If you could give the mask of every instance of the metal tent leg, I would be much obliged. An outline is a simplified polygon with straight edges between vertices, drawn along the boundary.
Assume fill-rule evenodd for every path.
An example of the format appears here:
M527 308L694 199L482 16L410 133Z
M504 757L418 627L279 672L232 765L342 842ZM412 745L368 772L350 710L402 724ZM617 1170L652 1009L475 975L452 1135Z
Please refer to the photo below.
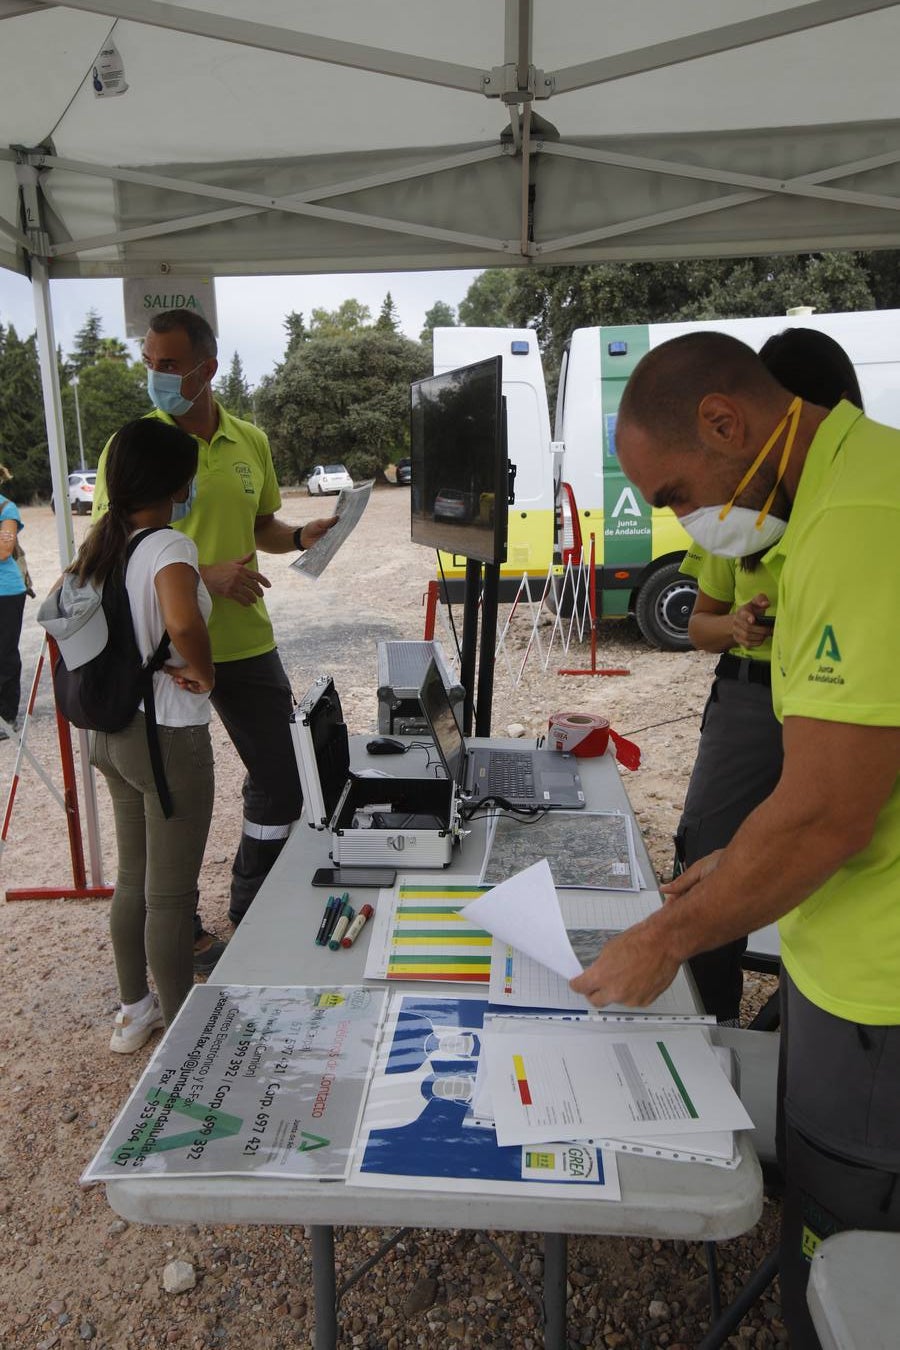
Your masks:
M337 1338L337 1320L334 1252L334 1228L327 1225L312 1225L311 1230L311 1246L315 1313L314 1350L336 1350Z
M566 1301L567 1279L567 1235L546 1233L544 1239L544 1350L566 1350Z

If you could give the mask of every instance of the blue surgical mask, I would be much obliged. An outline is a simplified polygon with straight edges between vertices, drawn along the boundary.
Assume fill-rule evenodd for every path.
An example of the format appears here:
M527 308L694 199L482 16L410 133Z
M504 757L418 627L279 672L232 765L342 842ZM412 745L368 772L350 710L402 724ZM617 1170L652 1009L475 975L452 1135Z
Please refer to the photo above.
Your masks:
M185 518L190 512L193 506L196 496L196 479L192 479L186 501L182 502L177 502L173 500L170 521L173 524Z
M203 363L202 361L184 376L174 373L159 372L148 367L147 374L147 387L149 396L156 409L175 417L183 416L190 410L199 394L192 400L185 398L182 392L182 381L199 369Z

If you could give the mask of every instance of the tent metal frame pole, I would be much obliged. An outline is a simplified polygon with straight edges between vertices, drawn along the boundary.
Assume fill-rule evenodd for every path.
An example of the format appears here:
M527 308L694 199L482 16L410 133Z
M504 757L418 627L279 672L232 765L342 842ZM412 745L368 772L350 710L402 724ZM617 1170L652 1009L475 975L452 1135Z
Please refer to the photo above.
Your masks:
M727 210L761 199L776 190L772 188L722 196L678 208L546 241L534 247L537 255L561 252L604 239L614 239L627 234L644 231L666 223ZM900 160L900 151L892 151L859 161L835 166L777 184L777 191L782 195L812 195L809 191L801 194L798 185L813 184L866 171ZM618 159L623 161L631 157L613 155L580 147L548 143L544 147L545 154L611 163ZM673 164L666 169L680 176L709 179L710 174L700 170L682 174L686 166ZM870 203L893 211L900 209L900 198L880 198ZM840 198L853 204L866 205L862 194L842 193ZM641 162L637 157L628 167L649 169L656 161ZM677 256L691 256L690 252L682 250Z
M551 74L555 93L566 93L657 70L752 45L893 7L897 0L814 0L805 4L740 21L562 69Z
M75 553L73 524L67 486L68 468L53 320L49 273L45 258L31 252L32 291L35 313L38 351L54 500L59 557L63 569L69 565ZM92 887L103 888L99 819L93 770L89 762L87 734L80 732L82 777L84 786L84 814L87 833ZM46 248L37 170L25 163L17 166L18 179L30 235L35 245ZM77 880L79 871L70 827L73 870L76 876L76 888L84 885ZM66 784L70 797L74 795L74 813L78 817L77 794L71 791L73 785Z
M70 0L65 0L67 8L238 45L321 62L474 93L481 93L490 73L482 69L413 54L384 49L218 14L211 11L171 5L153 0Z

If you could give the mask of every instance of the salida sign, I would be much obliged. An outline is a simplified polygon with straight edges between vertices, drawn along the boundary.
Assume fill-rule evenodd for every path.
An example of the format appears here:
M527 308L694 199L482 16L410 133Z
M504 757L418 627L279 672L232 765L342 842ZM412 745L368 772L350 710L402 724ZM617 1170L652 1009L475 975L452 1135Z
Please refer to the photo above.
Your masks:
M154 314L169 310L182 308L201 314L210 324L214 332L218 332L214 278L170 277L158 275L150 278L126 278L123 282L127 337L143 338Z

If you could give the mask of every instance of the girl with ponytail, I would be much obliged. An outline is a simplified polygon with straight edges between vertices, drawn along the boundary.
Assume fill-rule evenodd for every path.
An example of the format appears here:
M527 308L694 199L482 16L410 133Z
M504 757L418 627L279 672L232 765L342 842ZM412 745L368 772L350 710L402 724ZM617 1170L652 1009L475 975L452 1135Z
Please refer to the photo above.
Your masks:
M128 545L136 534L149 530L128 558L125 579L138 648L146 662L167 630L172 650L167 665L153 676L159 739L173 809L168 818L163 814L150 761L142 709L123 732L91 732L91 761L107 779L114 812L119 865L109 919L121 1002L109 1048L128 1054L144 1045L154 1030L170 1023L193 983L193 915L198 878L213 806L213 762L209 730L209 694L215 680L207 624L212 602L200 577L196 545L182 533L167 528L174 505L186 501L197 464L197 441L179 428L148 417L125 424L112 441L106 468L109 508L91 529L69 571L78 583L99 588L108 577L125 568ZM158 993L148 991L148 965Z

